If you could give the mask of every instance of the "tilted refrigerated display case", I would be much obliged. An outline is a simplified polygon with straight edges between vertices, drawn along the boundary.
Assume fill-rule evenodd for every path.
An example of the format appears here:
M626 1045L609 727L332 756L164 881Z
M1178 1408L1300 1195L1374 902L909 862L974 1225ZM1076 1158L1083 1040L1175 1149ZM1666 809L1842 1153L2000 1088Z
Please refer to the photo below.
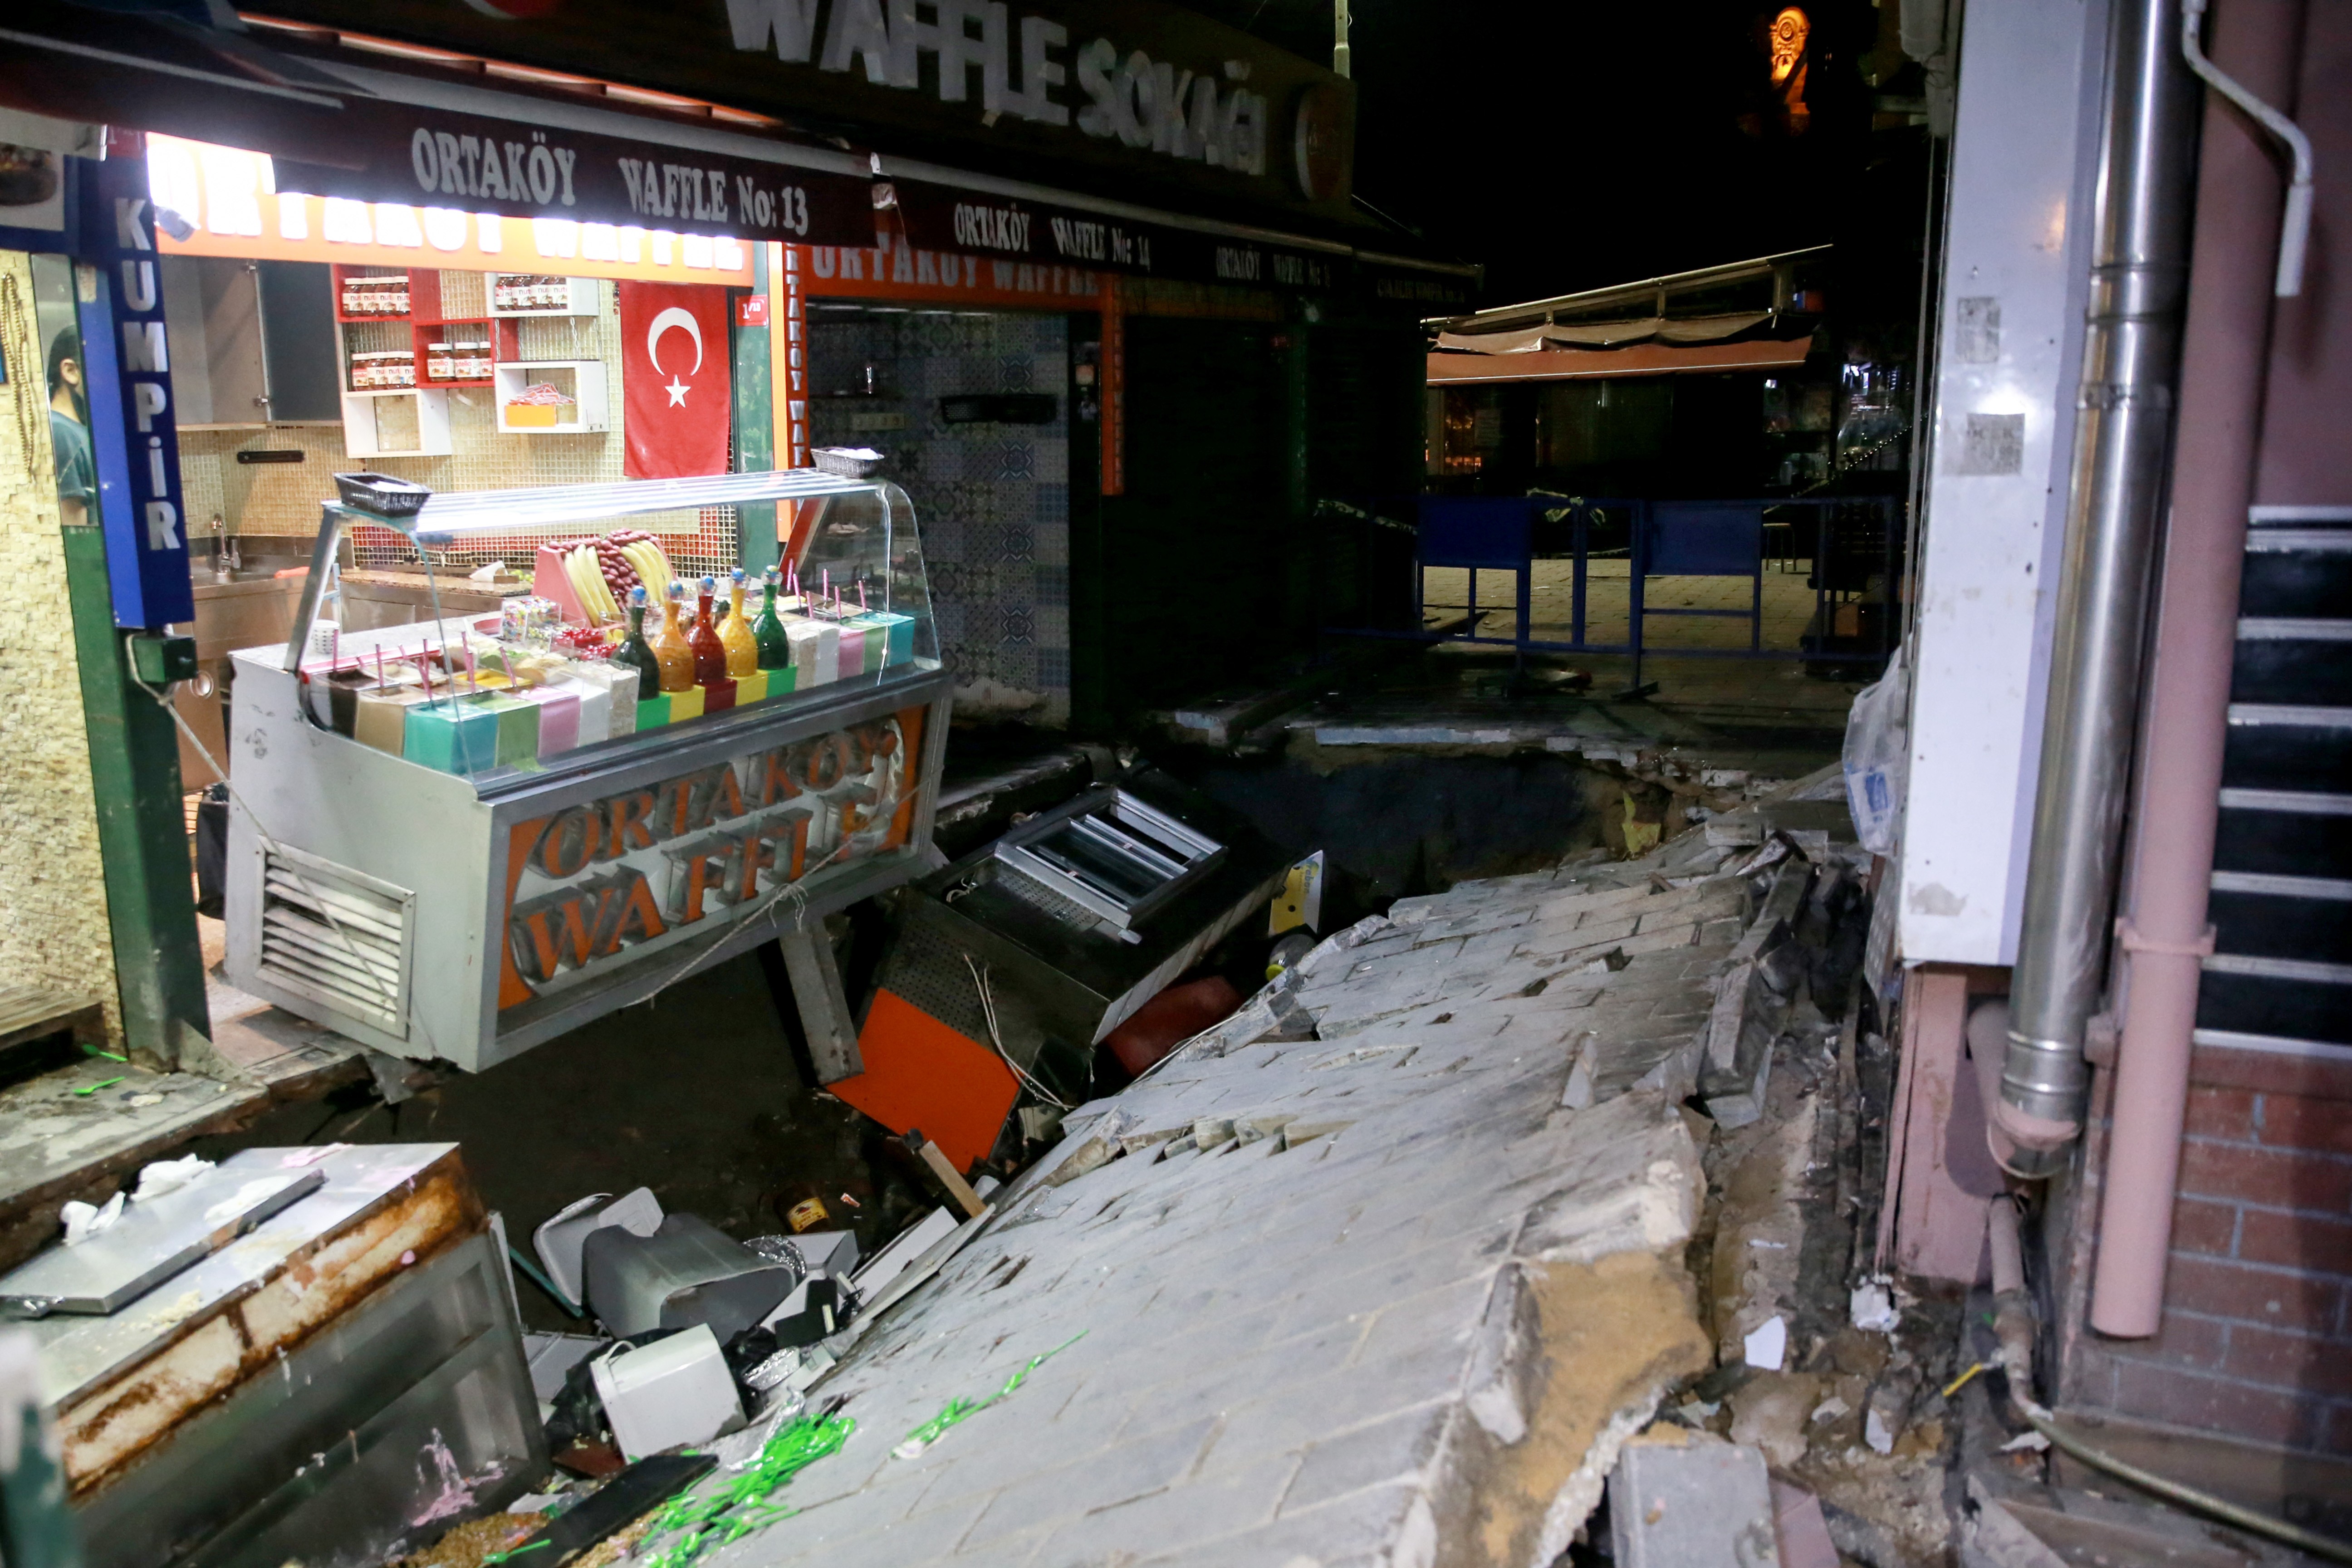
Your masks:
M563 638L488 614L331 636L236 652L227 900L229 979L240 988L386 1053L479 1069L940 863L929 842L950 707L914 512L902 489L884 481L795 471L432 497L420 506L355 485L321 521L321 559L344 527L392 527L428 549L489 529L600 529L650 512L776 500L792 522L785 563L811 591L782 605L798 661L728 707L699 687L692 702L632 699L626 678L562 656ZM312 592L294 625L311 627Z

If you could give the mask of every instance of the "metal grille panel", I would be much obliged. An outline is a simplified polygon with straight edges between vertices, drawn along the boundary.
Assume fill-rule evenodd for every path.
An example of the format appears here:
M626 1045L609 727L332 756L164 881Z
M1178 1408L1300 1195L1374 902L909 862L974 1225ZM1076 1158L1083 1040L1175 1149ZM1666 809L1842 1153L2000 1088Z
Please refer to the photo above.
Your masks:
M272 983L352 1016L395 1037L406 1038L414 908L414 893L299 850L265 848L258 931L259 972Z

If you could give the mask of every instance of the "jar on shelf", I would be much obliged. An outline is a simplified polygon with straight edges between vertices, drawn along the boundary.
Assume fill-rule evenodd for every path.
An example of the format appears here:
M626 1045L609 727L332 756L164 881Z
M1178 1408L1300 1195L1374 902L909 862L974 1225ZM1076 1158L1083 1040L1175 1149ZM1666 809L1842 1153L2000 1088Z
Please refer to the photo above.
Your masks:
M427 344L426 356L426 371L428 379L438 381L456 379L459 374L452 345L446 342Z

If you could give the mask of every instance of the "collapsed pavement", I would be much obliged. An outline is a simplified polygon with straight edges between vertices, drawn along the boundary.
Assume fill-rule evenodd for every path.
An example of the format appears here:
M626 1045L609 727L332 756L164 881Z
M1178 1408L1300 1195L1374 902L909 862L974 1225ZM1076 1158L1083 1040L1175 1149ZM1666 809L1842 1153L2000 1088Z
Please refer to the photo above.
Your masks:
M1640 862L1569 865L1408 900L1325 942L1265 994L1118 1096L1079 1108L1055 1152L1005 1191L904 1304L864 1318L808 1398L856 1421L845 1447L791 1484L795 1516L706 1555L710 1563L880 1563L1549 1564L1585 1534L1622 1448L1717 1367L1699 1234L1711 1208L1703 1152L1713 1125L1685 1101L1765 1091L1752 1050L1709 1061L1722 979L1794 935L1786 888L1811 884L1813 866L1781 837L1748 848L1689 833ZM905 1458L893 1451L955 1401L982 1398L1013 1389Z

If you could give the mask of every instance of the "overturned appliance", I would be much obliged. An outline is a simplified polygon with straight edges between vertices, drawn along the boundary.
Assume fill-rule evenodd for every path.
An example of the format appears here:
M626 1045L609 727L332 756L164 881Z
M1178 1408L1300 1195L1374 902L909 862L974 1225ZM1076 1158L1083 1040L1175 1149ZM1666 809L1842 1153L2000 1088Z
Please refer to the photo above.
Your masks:
M899 926L857 1036L857 1069L827 1084L831 1091L898 1132L919 1130L963 1170L989 1153L1022 1090L1073 1101L1085 1097L1093 1047L1244 921L1259 917L1291 860L1236 816L1158 771L1142 769L1024 822L990 847L909 886L899 897Z
M16 1314L33 1313L43 1399L55 1413L68 1496L91 1568L303 1562L314 1568L369 1568L448 1525L492 1510L529 1489L547 1461L499 1229L477 1196L453 1143L245 1150L168 1198L134 1202L116 1228L76 1248L46 1253L0 1283Z

